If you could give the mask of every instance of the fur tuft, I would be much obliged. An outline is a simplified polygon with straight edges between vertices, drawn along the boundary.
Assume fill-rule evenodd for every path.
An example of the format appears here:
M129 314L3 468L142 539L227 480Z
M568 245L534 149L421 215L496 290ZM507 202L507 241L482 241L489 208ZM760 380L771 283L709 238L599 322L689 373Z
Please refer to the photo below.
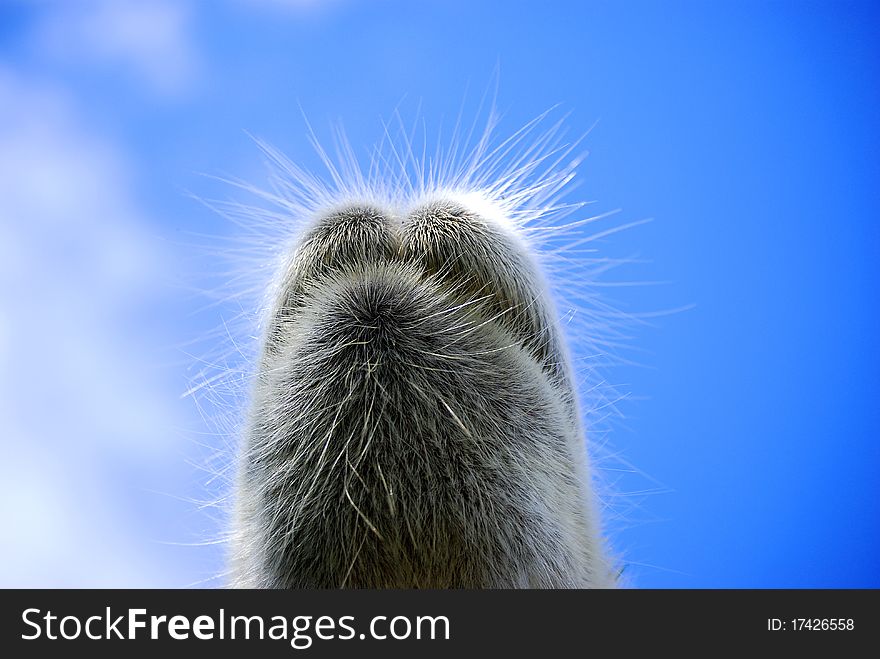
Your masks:
M253 285L261 307L256 352L244 355L254 367L246 380L249 397L237 451L230 544L230 584L243 587L492 588L533 587L614 587L618 574L604 541L582 418L608 404L608 394L586 369L573 369L565 333L547 280L573 259L577 248L593 238L582 235L560 245L556 242L604 216L564 221L584 205L561 202L580 160L562 140L561 122L546 128L544 114L504 141L493 141L494 113L477 141L455 138L451 149L426 157L427 148L415 149L409 131L383 143L363 169L343 138L334 159L313 139L329 175L319 179L260 142L273 168L270 191L235 183L262 199L262 205L217 204L268 249L255 257L253 272L272 274ZM585 307L581 345L600 355L616 337L615 315L601 305ZM269 230L277 236L271 241L258 239ZM597 270L608 266L595 258Z

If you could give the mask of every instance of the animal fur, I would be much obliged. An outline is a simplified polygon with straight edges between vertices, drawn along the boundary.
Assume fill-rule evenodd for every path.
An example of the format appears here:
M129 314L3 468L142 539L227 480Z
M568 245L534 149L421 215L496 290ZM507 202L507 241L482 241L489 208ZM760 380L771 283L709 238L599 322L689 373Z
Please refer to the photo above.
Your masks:
M307 218L279 260L266 311L247 422L238 452L230 562L233 586L271 588L573 588L616 586L615 571L602 538L572 367L554 304L524 227L554 211L548 199L562 188L574 164L540 174L522 170L536 155L525 150L518 160L482 145L483 160L468 161L458 172L420 170L417 186L365 178L350 170L351 182L316 194L313 180L286 162L287 176L300 182L300 201L290 202L290 187L272 198ZM333 168L338 183L346 173Z

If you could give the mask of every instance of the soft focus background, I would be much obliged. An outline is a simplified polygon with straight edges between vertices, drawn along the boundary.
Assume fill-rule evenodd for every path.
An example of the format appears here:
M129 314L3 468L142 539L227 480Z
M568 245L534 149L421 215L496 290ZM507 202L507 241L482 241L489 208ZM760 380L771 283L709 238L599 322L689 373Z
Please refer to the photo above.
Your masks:
M613 539L634 585L649 587L880 587L880 440L878 284L880 173L880 13L868 2L540 2L296 0L0 2L0 586L220 586L223 547L215 543L222 519L210 503L224 488L212 475L229 441L202 417L214 413L184 396L211 346L196 340L241 310L205 304L200 270L221 267L187 248L197 234L234 235L235 228L190 197L236 197L236 190L199 174L230 174L262 186L267 176L250 131L309 167L315 166L299 106L323 135L329 122L341 120L359 153L382 137L382 123L401 102L420 108L429 132L455 117L464 97L480 97L498 67L502 135L560 102L573 135L591 130L577 193L601 211L621 207L620 223L653 217L653 222L608 238L603 249L646 260L618 277L669 282L661 286L608 289L631 312L694 308L658 318L636 332L630 357L641 365L615 368L607 377L629 395L609 442L629 470L605 474L615 487Z

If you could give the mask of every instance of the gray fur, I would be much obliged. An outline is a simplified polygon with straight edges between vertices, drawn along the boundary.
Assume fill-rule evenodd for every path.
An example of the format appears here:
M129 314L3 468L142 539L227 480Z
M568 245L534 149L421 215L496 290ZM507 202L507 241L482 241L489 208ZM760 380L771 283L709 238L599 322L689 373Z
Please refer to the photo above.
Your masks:
M448 197L435 196L406 211L350 202L320 216L303 235L282 271L277 295L266 327L247 427L239 454L232 550L232 584L240 587L477 588L614 587L613 570L600 537L579 412L566 349L555 320L556 314L535 261L513 231Z

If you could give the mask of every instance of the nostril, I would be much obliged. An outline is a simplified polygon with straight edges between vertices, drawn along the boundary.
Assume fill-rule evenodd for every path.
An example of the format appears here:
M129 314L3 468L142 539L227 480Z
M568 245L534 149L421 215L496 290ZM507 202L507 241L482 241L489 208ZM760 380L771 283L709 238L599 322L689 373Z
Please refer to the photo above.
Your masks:
M380 229L387 224L387 216L382 210L370 205L354 204L338 208L322 216L318 223L315 231L328 230L339 230L366 231Z
M379 262L394 255L397 250L396 240L391 229L387 214L375 207L366 205L347 205L322 215L314 226L302 239L294 257L301 279L307 279L356 265Z
M493 241L490 230L480 217L455 201L439 198L418 206L409 213L403 223L400 241L400 253L404 260L418 262L428 274L440 274L444 278L460 278L470 276L491 254Z
M486 318L507 328L547 371L560 378L563 359L558 353L560 344L552 321L553 311L537 267L518 239L497 218L487 217L455 199L439 198L420 205L409 213L402 229L400 240L401 256L404 262L416 264L460 303L474 305L482 310Z
M418 207L410 213L409 218L411 224L444 223L473 225L479 222L479 218L460 203L446 199L442 199L429 202Z
M375 207L362 205L353 205L340 208L322 216L314 228L303 238L302 245L314 248L313 254L318 257L320 261L332 266L336 260L348 261L353 260L359 261L380 255L389 250L393 239L387 215Z
M460 251L478 248L480 243L488 239L491 230L480 216L457 202L446 199L438 199L418 206L409 213L403 223L401 241L401 250L403 254L416 254L423 257L427 245L435 244L439 241L459 245Z
M350 203L320 214L300 239L282 273L280 284L280 294L275 315L270 321L266 338L267 349L271 350L281 335L285 322L296 314L308 290L312 287L343 272L356 272L366 267L389 261L395 258L398 251L397 239L391 228L388 214L376 206L368 204Z

